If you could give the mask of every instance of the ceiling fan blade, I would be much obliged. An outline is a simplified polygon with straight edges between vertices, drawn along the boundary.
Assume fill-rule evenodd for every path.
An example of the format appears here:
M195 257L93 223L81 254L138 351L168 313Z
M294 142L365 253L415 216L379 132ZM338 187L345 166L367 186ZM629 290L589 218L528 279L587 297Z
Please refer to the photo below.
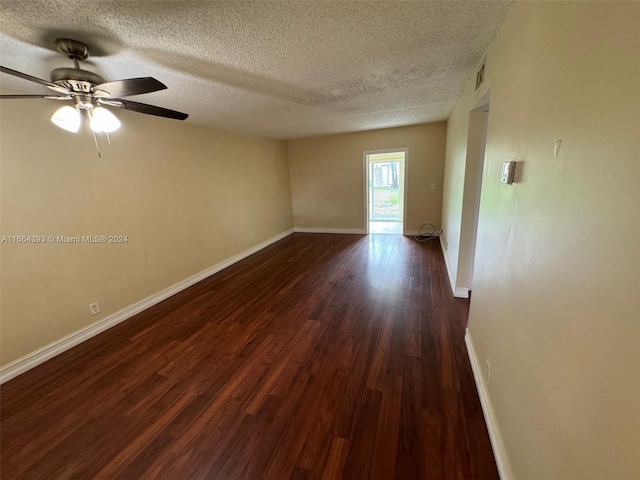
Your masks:
M165 89L168 87L152 77L143 77L141 78L136 78L120 80L105 83L98 85L93 88L93 91L99 90L107 92L113 97L123 97L153 92Z
M10 69L6 67L0 66L0 72L15 76L47 87L57 92L68 94L70 93L69 90L59 85L30 75Z
M147 104L132 101L118 98L109 98L104 100L99 98L98 101L101 104L135 112L180 120L184 120L189 116L187 114L172 110Z
M97 100L100 105L102 105L116 107L120 108L124 106L124 104L119 99L103 98L101 97L97 99Z
M36 98L40 98L52 100L71 100L72 96L69 95L65 96L43 95L0 95L0 99L19 99Z

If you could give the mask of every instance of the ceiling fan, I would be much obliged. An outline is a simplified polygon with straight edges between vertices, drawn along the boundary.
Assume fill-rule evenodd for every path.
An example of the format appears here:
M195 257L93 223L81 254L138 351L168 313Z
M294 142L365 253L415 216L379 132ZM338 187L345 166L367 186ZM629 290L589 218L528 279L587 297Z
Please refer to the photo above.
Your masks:
M89 55L88 48L84 43L70 39L60 38L55 41L58 51L66 56L74 62L74 68L57 68L50 72L51 82L1 66L0 71L47 87L59 95L0 95L0 99L15 99L36 98L74 102L72 106L63 106L52 115L51 121L59 127L74 133L78 132L83 117L88 121L92 131L109 133L119 128L120 122L114 114L105 107L110 107L179 120L185 120L189 114L120 98L167 89L163 83L151 77L133 78L108 82L98 74L80 68L79 62L86 59Z

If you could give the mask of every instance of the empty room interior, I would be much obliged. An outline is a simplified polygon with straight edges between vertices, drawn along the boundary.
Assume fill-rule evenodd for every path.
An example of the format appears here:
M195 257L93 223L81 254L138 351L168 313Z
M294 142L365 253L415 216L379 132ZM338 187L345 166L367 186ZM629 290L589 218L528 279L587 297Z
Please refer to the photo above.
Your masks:
M169 1L2 0L0 12L0 479L373 479L630 480L640 478L640 2L412 1Z

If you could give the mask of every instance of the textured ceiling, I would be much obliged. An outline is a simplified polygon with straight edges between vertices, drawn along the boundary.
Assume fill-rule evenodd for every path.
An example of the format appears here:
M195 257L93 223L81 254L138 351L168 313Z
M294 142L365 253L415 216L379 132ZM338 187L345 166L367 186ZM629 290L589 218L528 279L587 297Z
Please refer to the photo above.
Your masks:
M64 36L88 43L91 56L83 65L109 80L152 75L170 88L131 99L190 113L189 122L284 139L414 124L446 119L466 83L509 10L511 1L279 1L159 1L1 0L0 5L0 64L47 80L51 69L72 64L55 51L54 39ZM1 86L31 93L48 93L47 89L7 75L0 75Z

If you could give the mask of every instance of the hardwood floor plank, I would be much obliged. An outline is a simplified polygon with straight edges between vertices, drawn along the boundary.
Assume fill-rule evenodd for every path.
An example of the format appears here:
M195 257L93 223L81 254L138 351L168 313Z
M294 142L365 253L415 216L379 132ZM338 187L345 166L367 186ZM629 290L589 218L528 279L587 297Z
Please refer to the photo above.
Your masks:
M417 358L421 358L421 325L424 305L420 302L410 302L409 306L407 322L408 322L408 331L405 355ZM422 297L423 285L422 265L421 258L422 251L413 251L411 261L408 267L410 271L409 284L409 292L410 298L418 298Z
M322 400L315 408L315 421L297 460L297 465L309 471L313 470L317 459L324 457L323 452L328 448L336 410L341 398L343 397L346 385L349 379L355 353L355 342L350 337L340 337L336 344L336 349L330 352L326 364L322 366L323 373L333 372L332 377L324 384L323 375L317 377L318 386L323 389Z
M424 470L424 461L414 461L422 456L421 446L424 442L424 433L421 428L422 422L421 389L421 375L420 360L410 357L406 357L403 375L403 388L401 400L400 425L396 465L396 477L417 480L425 478Z
M372 347L373 343L373 331L369 330L361 335L356 337L357 341L357 347L356 356L342 400L335 417L334 424L333 435L344 438L351 438L356 415L356 410L362 394L365 388L365 384L367 376L367 369L370 364L374 351Z
M275 419L282 400L276 397L269 397L264 403L259 411L254 415L244 415L243 422L225 449L212 469L207 473L206 478L238 478L246 467L249 459L254 449L260 447L264 433Z
M179 416L189 412L188 407L193 403L194 397L185 395L167 409L150 425L139 435L132 439L130 443L107 463L96 475L105 478L114 478L119 474L131 463L135 460L139 459L142 452L157 438L171 422ZM201 411L202 407L202 400L196 404L196 411Z
M276 456L275 451L279 449L284 435L292 420L299 412L304 411L301 409L304 398L304 394L313 382L315 378L302 371L295 379L293 384L288 393L282 400L281 407L273 421L266 431L266 434L261 438L262 444L260 448L253 452L250 458L240 477L248 479L260 478L265 477L265 473L269 464ZM279 473L276 468L273 478L276 479Z
M316 428L322 429L332 418L332 410L344 388L345 382L353 356L353 340L345 337L338 337L330 347L323 364L316 375L312 375L313 381L308 384L299 412L292 419L275 455L271 460L267 473L267 477L277 478L288 477L299 463L299 457L307 455L309 450L317 452L320 448L313 433ZM311 416L304 413L313 412Z
M309 320L302 324L299 331L292 339L292 347L279 357L270 370L264 377L260 386L249 403L244 410L248 414L255 415L266 400L270 395L282 396L286 394L287 387L290 380L298 373L302 363L314 346L319 334L321 325L317 322ZM284 385L277 385L281 383Z
M377 479L393 479L395 472L396 454L399 439L403 381L402 377L397 376L387 375L385 379L382 400L381 413L377 428L374 447L370 478Z
M394 324L394 312L389 312L385 311L383 314L381 331L376 344L373 357L369 366L369 373L367 378L366 387L373 390L382 391L388 357L391 346L391 340Z
M372 478L370 475L373 459L374 448L377 428L381 411L381 404L382 392L375 390L365 389L362 395L357 412L349 450L343 471L344 473L344 478L355 479L365 479Z
M332 436L331 439L329 451L324 463L322 473L320 478L323 480L332 480L338 478L342 478L342 473L347 456L350 442L344 438Z
M330 235L294 234L0 386L0 464L2 479L79 478L300 479L499 479L464 342L469 302L452 297L438 242L422 242L396 235Z

